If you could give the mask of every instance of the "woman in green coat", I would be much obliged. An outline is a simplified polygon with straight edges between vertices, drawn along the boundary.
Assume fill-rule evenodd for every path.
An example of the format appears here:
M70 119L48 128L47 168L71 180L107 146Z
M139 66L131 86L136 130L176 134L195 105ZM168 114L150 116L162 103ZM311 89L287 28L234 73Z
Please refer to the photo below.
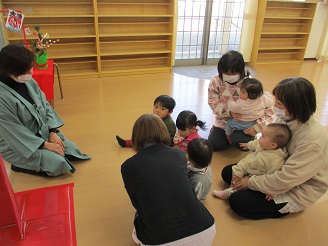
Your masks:
M0 151L4 159L11 164L11 170L16 171L44 176L57 176L69 171L74 174L75 168L69 159L75 158L82 159L91 159L88 155L82 154L74 143L69 140L58 130L64 123L47 101L44 94L32 77L35 58L35 54L24 46L11 44L4 47L0 52Z

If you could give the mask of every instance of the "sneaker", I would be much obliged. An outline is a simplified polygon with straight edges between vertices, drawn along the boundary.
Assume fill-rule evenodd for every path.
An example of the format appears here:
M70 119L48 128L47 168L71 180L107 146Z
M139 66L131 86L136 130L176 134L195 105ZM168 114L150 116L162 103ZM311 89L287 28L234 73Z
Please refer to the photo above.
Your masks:
M225 190L222 191L214 190L213 193L214 196L223 200L227 200L229 197L229 195L227 191Z

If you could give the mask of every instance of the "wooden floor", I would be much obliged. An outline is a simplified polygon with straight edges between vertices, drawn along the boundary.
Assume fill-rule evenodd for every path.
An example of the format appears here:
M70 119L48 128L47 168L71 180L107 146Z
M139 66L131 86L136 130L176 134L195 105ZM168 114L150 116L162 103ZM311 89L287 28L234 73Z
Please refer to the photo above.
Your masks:
M56 92L55 105L56 110L65 122L62 130L67 137L78 144L82 151L92 156L91 160L76 163L77 172L73 175L69 174L54 178L48 178L40 177L8 171L11 182L15 191L19 191L71 182L75 183L74 191L77 238L79 246L121 245L125 246L134 245L131 236L133 225L134 210L125 191L120 172L120 166L128 158L134 154L133 150L129 148L120 148L114 138L117 134L125 138L130 138L132 127L136 118L142 114L152 112L154 98L161 94L168 94L175 98L177 105L172 115L175 120L179 112L186 109L194 111L200 119L207 122L208 130L199 132L203 137L207 137L214 118L207 103L207 91L209 80L199 80L172 73L166 74L96 78L74 79L62 78L64 99L60 99L59 94L58 84L55 85ZM328 245L328 195L324 196L320 201L303 212L278 219L270 219L258 221L247 220L238 216L231 211L226 201L218 200L210 195L204 203L216 220L217 233L213 245L282 246ZM292 76L303 76L313 82L317 90L317 97L318 107L316 116L321 123L328 131L328 63L318 63L314 61L305 61L302 66L286 66L271 68L257 68L255 77L261 80L265 89L271 92L274 85L284 78ZM222 166L239 161L246 153L233 148L220 152L216 152L212 161L213 179L212 189L222 189L226 187L220 177Z

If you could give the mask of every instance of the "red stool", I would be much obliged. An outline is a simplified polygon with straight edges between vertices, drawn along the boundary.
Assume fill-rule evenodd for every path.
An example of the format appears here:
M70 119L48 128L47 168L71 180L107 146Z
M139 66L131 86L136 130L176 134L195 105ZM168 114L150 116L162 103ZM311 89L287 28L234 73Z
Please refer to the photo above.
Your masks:
M28 245L32 246L59 246L70 245L77 246L76 237L74 211L73 194L73 183L54 186L18 192L14 193L6 172L4 164L0 154L0 241L0 245L13 246L24 246Z

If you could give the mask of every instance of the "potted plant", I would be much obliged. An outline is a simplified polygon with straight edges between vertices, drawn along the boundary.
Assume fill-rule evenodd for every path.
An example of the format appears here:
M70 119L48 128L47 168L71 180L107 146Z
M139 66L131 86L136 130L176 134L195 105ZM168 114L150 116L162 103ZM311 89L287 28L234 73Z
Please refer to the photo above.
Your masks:
M42 34L40 32L40 25L36 25L33 27L35 31L34 33L33 31L33 35L37 36L37 39L35 40L32 39L31 44L32 48L34 51L36 55L36 68L39 69L46 69L48 66L48 54L46 50L52 44L57 42L55 41L49 40L49 35L48 33ZM59 41L58 38L57 41Z

